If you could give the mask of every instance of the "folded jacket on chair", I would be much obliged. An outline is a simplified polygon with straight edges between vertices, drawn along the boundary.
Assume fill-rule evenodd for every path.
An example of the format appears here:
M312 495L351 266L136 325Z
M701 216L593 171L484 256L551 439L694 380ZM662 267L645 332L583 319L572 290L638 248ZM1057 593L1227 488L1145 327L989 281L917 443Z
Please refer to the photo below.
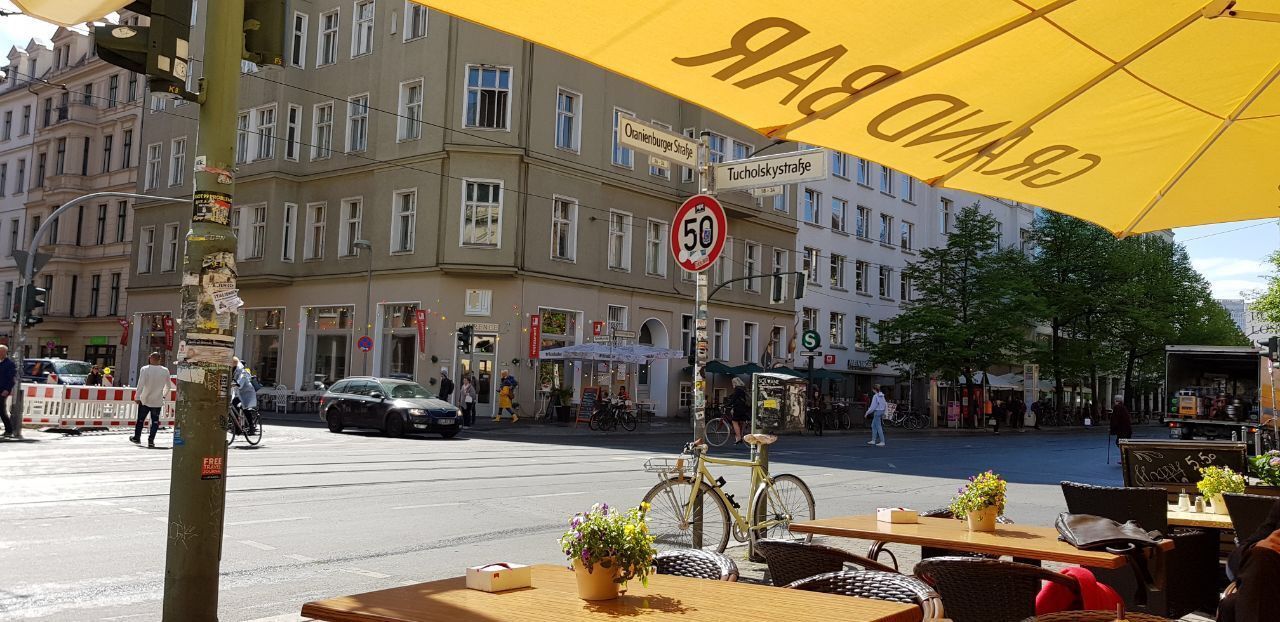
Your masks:
M1036 599L1036 616L1062 611L1067 611L1082 608L1086 610L1114 611L1124 601L1111 586L1098 581L1091 571L1083 567L1073 566L1062 570L1061 574L1075 578L1079 585L1082 602L1076 602L1075 596L1068 587L1057 583L1045 581Z

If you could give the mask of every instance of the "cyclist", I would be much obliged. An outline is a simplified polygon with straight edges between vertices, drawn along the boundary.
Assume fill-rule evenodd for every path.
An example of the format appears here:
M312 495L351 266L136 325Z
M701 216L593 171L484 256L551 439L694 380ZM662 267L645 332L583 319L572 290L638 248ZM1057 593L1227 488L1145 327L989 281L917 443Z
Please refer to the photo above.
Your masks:
M256 390L252 382L252 375L249 371L237 357L233 357L233 364L234 368L232 373L233 389L233 405L242 410L257 410ZM253 433L253 418L249 418L247 425L249 434Z
M734 389L729 399L729 403L732 410L732 422L736 445L743 443L742 424L750 421L750 402L742 379L734 377L732 381Z

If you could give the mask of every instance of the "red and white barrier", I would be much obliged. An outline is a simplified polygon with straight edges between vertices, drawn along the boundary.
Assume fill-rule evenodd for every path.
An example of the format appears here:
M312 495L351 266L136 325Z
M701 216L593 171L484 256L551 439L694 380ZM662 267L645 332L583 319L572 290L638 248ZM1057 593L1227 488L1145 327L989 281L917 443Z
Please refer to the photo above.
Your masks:
M33 384L23 386L24 408L22 422L24 426L85 429L123 429L135 425L138 411L136 399L137 389L132 387L106 387ZM159 419L162 426L171 427L175 425L176 386L171 385Z

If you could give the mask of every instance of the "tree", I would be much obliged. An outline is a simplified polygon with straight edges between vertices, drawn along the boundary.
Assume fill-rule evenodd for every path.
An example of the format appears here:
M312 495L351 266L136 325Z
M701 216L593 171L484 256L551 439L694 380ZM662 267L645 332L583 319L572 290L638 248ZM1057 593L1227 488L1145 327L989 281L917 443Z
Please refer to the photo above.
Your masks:
M1254 300L1249 304L1248 309L1257 314L1265 326L1275 326L1280 325L1280 250L1268 256L1267 261L1273 266L1273 272L1267 276L1267 288Z
M945 246L921 250L921 258L902 271L920 296L907 304L904 312L880 324L879 339L869 346L873 360L894 364L900 369L934 373L950 378L963 377L972 395L976 372L985 372L997 362L1022 359L1032 348L1027 331L1042 310L1030 276L1030 265L1024 254L1016 249L1000 249L996 218L981 212L976 204L960 210ZM977 401L970 400L971 415Z

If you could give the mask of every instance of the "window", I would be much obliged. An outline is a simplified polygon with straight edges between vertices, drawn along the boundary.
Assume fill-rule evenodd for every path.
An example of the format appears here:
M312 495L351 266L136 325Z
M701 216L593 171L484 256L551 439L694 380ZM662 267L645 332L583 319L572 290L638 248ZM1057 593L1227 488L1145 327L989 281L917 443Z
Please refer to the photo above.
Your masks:
M951 231L953 208L953 201L946 198L940 199L939 224L939 229L942 234L949 234Z
M904 174L901 178L901 198L905 201L912 203L915 203L915 187L914 178Z
M580 148L580 107L581 95L560 87L557 92L557 97L555 131L555 146L560 149L578 152Z
M406 0L404 12L404 35L403 40L408 41L423 37L427 34L428 15L428 11L427 7L408 0Z
M869 344L869 334L870 318L859 316L855 316L855 349L860 350L865 350Z
M122 153L121 168L128 168L132 166L132 148L133 130L124 130L122 137Z
M802 258L802 270L805 275L806 282L812 284L818 284L817 272L818 254L818 249L810 247L804 247Z
M28 232L29 236L28 243L33 242L35 234L39 230L41 222L41 216L36 215L31 218L31 222L30 227Z
M745 244L744 257L744 277L749 277L745 282L745 290L751 292L759 292L759 279L751 278L760 275L760 256L761 248L759 244L749 242Z
M467 82L464 123L465 127L504 130L509 129L510 83L511 68L486 65L467 65Z
M82 104L89 106L94 106L94 87L93 83L88 83L83 86L82 93Z
M652 176L667 180L671 180L671 173L669 165L667 166L656 166L654 163L654 159L650 159L649 174ZM669 130L673 129L670 125L655 120L651 122L654 126Z
M141 244L139 244L138 273L143 274L150 273L152 268L152 262L155 240L155 228L151 226L141 228Z
M750 158L754 150L754 146L750 144L741 142L735 140L732 141L733 149L733 160L741 160Z
M42 123L41 127L48 127L52 122L53 101L52 98L45 98L44 102ZM154 107L154 98L153 100L153 109Z
M616 331L627 329L628 308L624 306L612 305L607 305L607 324L610 336Z
M52 219L51 231L50 232L49 243L56 244L59 242L60 225L60 216ZM38 230L38 227L34 227L33 230Z
M115 242L124 242L127 229L127 210L128 204L127 200L121 200L117 203L116 226L116 233Z
M179 223L169 223L164 225L163 234L162 260L161 267L161 272L170 272L176 270L177 260L178 236L179 228Z
M706 136L709 153L709 163L722 163L726 158L726 152L728 140L725 136L712 132L707 132Z
M7 185L8 167L8 163L0 163L0 196L4 196Z
M304 56L306 48L306 40L309 15L299 12L294 12L289 47L289 64L294 67L301 68L305 68L305 63Z
M30 131L31 105L23 105L23 114L22 123L20 127L19 135L22 136L28 135Z
M284 203L283 209L282 228L282 243L281 260L285 262L293 262L296 243L297 209L297 204L291 203Z
M148 145L147 152L147 161L144 179L144 187L149 190L157 189L160 174L161 164L160 160L162 145L158 143Z
M912 300L912 287L910 279L904 276L900 280L900 300L904 302L908 302Z
M785 338L785 327L773 326L770 333L769 340L766 346L767 351L774 359L784 356L782 351Z
M26 165L26 159L18 159L15 180L15 194L23 193L25 189Z
M577 200L558 196L553 199L552 205L551 248L551 258L574 262L576 258L576 232Z
M312 203L307 205L307 231L305 240L304 259L318 259L324 257L326 230L326 203Z
M892 244L893 218L890 214L880 214L880 230L879 241L883 244Z
M729 357L728 352L728 342L729 320L717 318L713 320L713 358L722 361L727 361Z
M174 139L171 144L169 180L169 186L177 186L183 183L185 164L185 138Z
M1019 228L1019 250L1025 254L1030 254L1033 247L1033 243L1032 230ZM2 195L3 179L3 165L0 165L0 195Z
M733 239L731 237L726 239L720 258L715 263L714 268L714 283L725 283L733 278L732 261L733 263L732 246ZM732 289L732 285L726 285L724 289Z
M782 193L772 197L771 199L773 210L784 213L788 212L787 198L787 187L783 185Z
M608 249L608 268L617 270L630 271L631 242L631 232L632 216L627 213L614 210L610 210L609 216Z
M855 261L855 291L862 293L869 293L868 275L869 265L866 261Z
M353 12L353 25L351 45L351 58L371 53L373 49L373 43L375 8L374 0L357 0L354 5Z
M622 145L619 138L620 125L622 117L635 118L635 114L619 108L614 108L613 113L612 158L612 164L629 168L633 168L633 162L634 154L633 150Z
M250 124L251 118L250 113L244 112L237 115L237 128L235 148L235 162L238 164L247 163L250 151Z
M54 175L62 175L65 173L66 153L66 148L67 138L57 138L56 145L55 166Z
M801 316L801 331L807 331L816 330L818 325L818 310L814 308L804 307L803 306Z
M0 136L4 140L9 140L11 137L12 129L13 111L9 110L4 112L4 117L2 134Z
M488 289L465 289L464 314L472 316L491 316L492 300L493 291Z
M150 111L153 113L162 112L166 109L167 103L165 96L158 94L152 94L150 101Z
M494 248L500 248L500 232L502 209L502 183L498 182L464 180L464 198L462 218L461 245Z
M110 171L112 156L114 136L109 134L104 137L103 142L102 165L101 172L106 173Z
M114 316L119 315L119 306L121 286L121 273L111 273L108 307L108 315Z
M779 303L785 301L786 297L785 284L785 275L777 274L786 270L787 262L787 250L776 248L773 251L772 271L770 272L774 274L772 278L770 302L775 303Z
M300 127L302 120L302 108L294 104L288 104L287 110L286 129L286 146L285 159L289 161L297 161L299 157L300 147Z
M692 385L688 382L681 382L679 385L678 405L681 410L687 411L692 408L693 399L692 398Z
M845 199L833 198L831 204L831 213L830 226L833 231L843 233L847 233L847 209L848 203Z
M398 140L403 141L420 139L422 124L423 88L423 79L415 80L401 83L399 89Z
M68 308L68 315L72 317L76 317L77 305L77 299L79 291L78 286L78 275L72 274L70 280Z
M46 173L47 153L39 153L37 157L37 164L35 180L34 179L33 187L38 188L43 188Z
M91 147L91 137L85 137L82 142L81 165L80 176L87 176L89 173L89 159Z
M811 189L805 188L803 191L803 198L801 216L803 221L814 224L819 224L819 217L821 197L820 193Z
M695 172L693 168L683 167L680 167L681 175L681 181L684 183L692 183L695 179ZM684 136L688 138L695 139L697 138L697 133L696 128L685 128L683 131Z
M832 174L845 179L849 179L848 160L848 155L837 151L832 151L831 158Z
M856 176L857 183L864 186L870 186L870 162L863 158L856 158L857 169Z
M248 229L248 238L245 255L245 259L263 259L265 249L267 208L264 204L247 208L250 218Z
M900 225L900 247L904 250L913 250L914 224L904 221Z
M1003 231L1002 222L998 220L994 222L994 231L996 235L996 242L997 248L1003 246Z
M871 215L871 209L859 205L856 210L855 235L860 238L869 239L869 231Z
M311 142L311 160L318 160L330 157L333 139L333 102L325 102L314 107L313 114L313 128Z
M756 347L758 328L757 323L747 322L743 322L742 360L745 362L753 362L757 360L756 351Z
M322 13L319 20L321 29L319 42L317 48L317 67L335 63L337 58L337 42L339 18L339 8L331 11Z
M669 235L667 222L649 218L646 225L646 275L665 277L667 273L667 243Z
M830 340L830 346L838 348L845 348L845 343L844 335L845 313L832 312L829 314Z
M880 297L885 298L891 298L892 268L885 266L879 266L879 283L878 292Z
M3 309L9 318L12 320L12 314L9 314L14 307L13 303L14 301L14 282L10 281L5 282L5 287L3 305Z
M274 158L276 115L276 107L272 105L256 109L254 113L254 124L256 128L256 153L255 160L264 160Z
M359 152L367 149L369 97L367 93L349 98L348 103L347 121L348 125L347 144L347 152Z
M681 341L683 353L687 357L693 354L695 345L694 341L693 320L692 315L682 314L681 319Z
M416 202L417 194L416 190L406 190L398 192L393 195L393 217L392 244L391 249L393 253L413 253L414 247L416 220Z
M95 233L95 244L100 245L105 244L108 205L106 203L98 205Z
M362 199L358 198L343 199L341 211L341 227L339 231L339 257L350 257L359 255L359 250L354 243L361 238Z
M882 164L880 168L881 171L879 187L881 192L892 196L894 188L893 181L893 170Z
M15 218L10 220L9 241L7 255L11 257L13 256L15 250L19 250L18 248L20 236L20 219Z
M833 288L841 289L845 289L845 266L847 259L844 255L832 254L830 257L830 283Z
M127 85L126 100L128 102L134 102L137 98L137 89L138 77L137 73L130 72Z

